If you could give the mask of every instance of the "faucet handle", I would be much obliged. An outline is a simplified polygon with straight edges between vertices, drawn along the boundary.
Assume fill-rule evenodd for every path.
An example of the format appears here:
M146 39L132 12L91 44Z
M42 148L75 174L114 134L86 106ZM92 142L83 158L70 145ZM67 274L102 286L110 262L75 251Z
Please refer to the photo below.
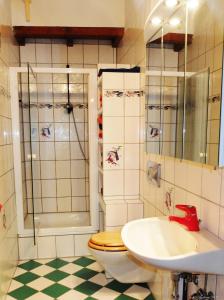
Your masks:
M196 207L191 205L178 204L174 206L176 207L176 208L185 212L188 214L196 214Z

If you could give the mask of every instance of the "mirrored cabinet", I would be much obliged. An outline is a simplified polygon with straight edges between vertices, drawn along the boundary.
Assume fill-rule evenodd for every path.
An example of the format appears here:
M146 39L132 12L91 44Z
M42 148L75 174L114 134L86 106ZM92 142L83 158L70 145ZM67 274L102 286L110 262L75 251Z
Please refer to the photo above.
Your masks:
M224 19L219 19L212 6L211 1L194 1L198 5L190 6L188 1L179 1L172 7L167 7L162 0L148 18L145 27L146 57L146 84L145 88L146 100L145 110L146 130L146 151L149 152L212 165L224 165L224 154L222 159L222 149L224 145L224 139L221 143L222 129L222 116L221 109L222 100L223 36Z

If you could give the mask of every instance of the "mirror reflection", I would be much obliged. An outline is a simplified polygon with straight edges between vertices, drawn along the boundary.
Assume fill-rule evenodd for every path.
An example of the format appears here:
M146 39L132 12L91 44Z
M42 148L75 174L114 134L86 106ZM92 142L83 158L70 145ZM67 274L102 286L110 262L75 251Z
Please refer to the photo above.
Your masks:
M147 57L146 86L146 148L147 152L171 156L218 166L219 154L219 138L222 80L223 40L223 29L224 21L220 22L210 3L201 0L198 6L191 10L184 1L164 19L161 15L162 25L153 25L153 16L149 21L150 31L154 26L154 32L148 40L146 45Z

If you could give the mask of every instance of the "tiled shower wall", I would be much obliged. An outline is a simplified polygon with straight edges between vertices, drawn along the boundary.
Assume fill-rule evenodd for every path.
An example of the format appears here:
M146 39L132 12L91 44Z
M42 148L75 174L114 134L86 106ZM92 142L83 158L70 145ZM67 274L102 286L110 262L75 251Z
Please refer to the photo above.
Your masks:
M186 203L194 205L197 207L203 226L220 238L224 240L224 176L223 170L218 168L214 170L202 164L194 164L190 162L159 155L146 154L145 149L144 140L142 140L141 149L141 163L140 190L141 198L144 202L144 213L145 217L157 216L166 214L173 213L173 209L168 213L165 204L165 193L172 190L171 194L173 205L177 203ZM127 27L126 32L127 34L123 42L122 48L118 50L118 63L125 63L140 64L144 67L146 65L145 50L145 45L143 39L141 39L143 26L147 12L150 5L148 0L142 0L137 2L133 0L131 1L126 1L126 8L129 12L126 22ZM195 49L195 54L199 52L199 47L206 46L210 42L212 46L207 54L202 52L200 60L208 59L209 55L213 66L216 59L217 52L223 44L222 40L223 36L223 24L220 26L222 20L218 19L213 20L212 22L207 22L207 15L205 21L206 30L201 37L203 44L199 43ZM146 172L146 163L150 159L162 163L162 180L160 188L155 187L147 181ZM224 300L224 276L214 276L210 275L208 282L208 289L214 292L217 300ZM217 73L213 73L213 83L217 84L221 69L217 69ZM142 88L144 88L144 73L142 76ZM142 129L144 132L144 120L142 120ZM220 41L218 49L216 41ZM134 30L136 26L138 23L138 30ZM209 15L208 18L211 21Z
M37 74L37 84L33 79L31 82L31 88L34 92L31 100L39 106L31 108L32 138L32 147L33 151L36 155L33 166L34 186L34 194L35 212L43 213L54 212L88 211L89 207L88 186L89 188L88 169L88 165L83 158L78 143L73 122L72 115L69 116L61 104L67 103L67 80L66 75L60 74ZM21 66L28 62L33 66L44 67L66 67L67 64L74 68L97 68L98 63L110 64L116 62L116 50L106 41L80 41L71 48L54 40L49 40L44 43L41 41L32 41L24 47L20 47ZM27 154L29 154L29 121L28 108L23 108L23 119L25 150L25 169L28 213L32 213L31 192L31 180L30 163L27 158ZM88 99L87 91L88 89L87 78L82 75L75 74L70 76L70 82L71 102L75 104L80 103L87 103ZM86 155L88 158L88 109L76 107L74 110L79 136ZM23 103L27 103L27 75L22 75L22 97ZM48 128L50 133L48 137L42 135L44 128Z
M0 201L3 205L3 209L0 213L0 299L5 299L6 294L17 263L18 256L17 233L16 203L15 198L14 178L13 161L12 138L11 112L9 83L9 67L18 65L19 57L18 47L16 46L12 36L10 13L10 1L4 0L0 4L0 73ZM3 217L5 213L5 222Z

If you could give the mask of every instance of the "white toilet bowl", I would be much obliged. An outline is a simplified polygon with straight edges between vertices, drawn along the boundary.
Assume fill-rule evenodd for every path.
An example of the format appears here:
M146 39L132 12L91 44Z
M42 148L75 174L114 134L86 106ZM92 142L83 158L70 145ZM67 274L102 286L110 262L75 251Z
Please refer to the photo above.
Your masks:
M91 253L96 259L104 268L106 272L110 274L113 278L123 283L133 283L148 282L153 281L155 274L154 269L142 263L136 259L131 255L129 253L124 246L120 236L120 232L101 232L103 233L94 234L91 238L89 242L89 249Z

